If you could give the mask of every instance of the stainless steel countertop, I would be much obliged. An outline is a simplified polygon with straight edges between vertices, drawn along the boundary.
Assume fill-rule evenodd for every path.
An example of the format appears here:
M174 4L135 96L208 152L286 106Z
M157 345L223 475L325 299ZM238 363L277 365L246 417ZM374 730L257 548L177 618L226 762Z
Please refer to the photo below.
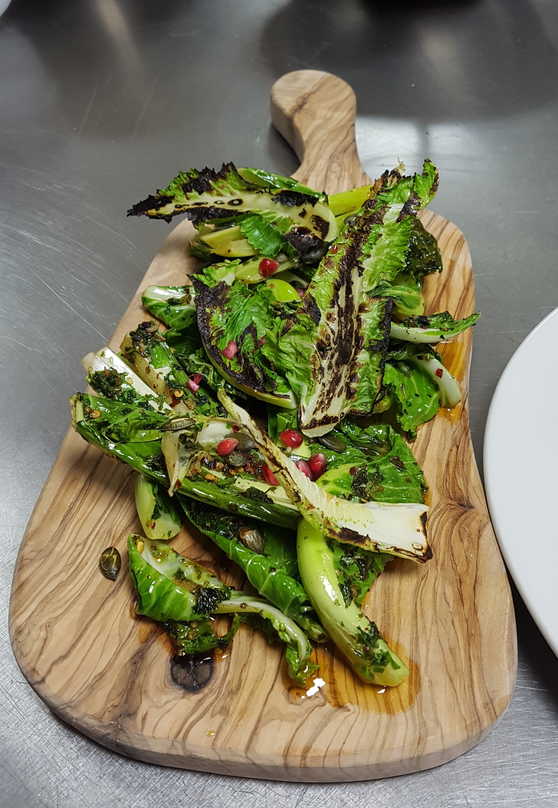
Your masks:
M359 0L232 0L159 3L147 0L15 0L0 22L0 246L1 510L2 520L0 700L0 805L12 808L108 808L118 804L140 808L171 804L206 805L348 806L466 808L554 808L558 803L558 664L517 597L520 657L517 687L511 708L487 739L470 753L437 770L384 781L346 785L303 785L239 780L148 766L116 756L73 732L54 718L23 679L10 651L7 630L7 605L14 561L25 525L68 423L67 396L83 385L79 357L107 339L167 229L165 224L126 219L125 208L185 167L217 164L224 158L290 173L296 158L269 126L268 95L273 80L290 69L319 68L340 74L354 86L359 99L358 137L364 165L372 177L400 158L412 169L429 155L441 168L442 185L434 207L465 230L473 255L482 320L476 329L470 400L478 457L487 409L498 376L519 342L558 302L557 264L558 128L558 9L552 0L388 3ZM536 395L536 386L526 390L526 420L509 439L529 440L528 395Z

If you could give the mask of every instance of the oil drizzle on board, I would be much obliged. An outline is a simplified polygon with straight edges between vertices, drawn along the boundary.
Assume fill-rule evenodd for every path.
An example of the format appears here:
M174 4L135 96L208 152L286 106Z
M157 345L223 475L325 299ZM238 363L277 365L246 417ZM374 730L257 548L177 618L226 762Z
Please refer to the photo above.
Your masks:
M468 360L469 352L466 339L462 337L438 346L438 351L443 360L443 363L452 375L456 377L458 381L462 382L465 374L466 364Z
M438 414L440 416L447 420L451 423L455 423L459 421L462 415L463 407L462 401L454 407L450 409L443 407L439 409Z
M318 665L318 672L304 687L292 686L288 688L289 701L294 704L301 704L309 699L320 699L335 708L358 707L360 711L393 715L404 712L413 705L420 688L420 675L418 665L412 661L401 647L391 642L390 647L407 662L409 669L409 678L399 686L393 688L367 684L361 681L350 669L337 652L327 647L316 648L313 653L313 659Z
M449 371L458 381L463 391L463 382L467 370L467 366L470 355L470 349L468 345L469 335L464 335L454 340L437 346L437 350L442 358L444 365ZM440 407L437 414L452 423L458 423L461 419L463 414L464 404L463 398L454 408Z
M138 642L142 644L146 643L158 630L157 624L153 623L153 622L146 619L141 619L140 616L134 615L134 619L138 620Z

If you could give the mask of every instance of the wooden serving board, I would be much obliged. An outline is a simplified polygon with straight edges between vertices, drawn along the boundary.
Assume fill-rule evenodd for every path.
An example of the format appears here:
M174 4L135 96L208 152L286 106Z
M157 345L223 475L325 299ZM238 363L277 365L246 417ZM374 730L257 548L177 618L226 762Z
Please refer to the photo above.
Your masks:
M11 637L16 658L29 683L60 718L101 744L126 755L159 764L252 777L299 781L347 781L397 775L436 766L476 745L510 702L516 668L516 634L509 585L491 526L470 442L467 400L471 332L442 348L448 366L462 382L465 404L456 412L441 414L420 429L414 449L430 487L429 535L435 558L424 566L395 560L371 590L366 607L397 651L410 661L410 681L389 693L357 682L341 659L326 649L317 653L324 685L314 696L290 689L280 651L243 626L228 653L215 665L211 682L196 695L175 686L169 674L170 646L156 624L134 617L132 588L124 572L115 584L103 578L98 569L99 552L112 543L125 555L126 534L139 529L133 504L130 469L106 457L69 431L31 518L18 557L11 599ZM272 88L272 120L302 160L297 178L332 193L366 182L354 141L355 97L350 87L337 77L316 71L300 71L283 76ZM474 287L468 246L457 226L429 211L421 218L438 240L444 259L444 273L427 280L428 311L448 310L460 318L474 310ZM193 230L184 222L171 232L140 285L178 283L192 267L184 248ZM175 547L209 563L232 581L230 567L204 540L184 531L175 542ZM137 291L110 344L118 346L123 335L144 318Z

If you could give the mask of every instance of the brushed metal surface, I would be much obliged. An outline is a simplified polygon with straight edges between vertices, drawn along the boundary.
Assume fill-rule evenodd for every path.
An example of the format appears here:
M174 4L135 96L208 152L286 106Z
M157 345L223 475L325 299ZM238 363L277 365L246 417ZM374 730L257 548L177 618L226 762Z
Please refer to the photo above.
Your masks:
M551 0L398 3L330 0L328 4L306 0L238 0L156 3L146 0L14 0L0 21L0 491L2 546L0 672L0 805L12 808L105 808L118 804L150 808L179 800L190 805L305 806L481 808L554 808L558 803L558 663L517 599L520 652L519 680L511 708L487 739L470 753L440 769L386 781L338 786L256 782L164 769L129 761L101 749L55 720L25 682L12 657L7 634L7 604L13 564L23 529L67 426L67 396L82 385L79 357L106 340L167 229L165 224L125 219L127 206L172 176L177 168L232 159L289 173L296 165L294 156L269 126L268 95L273 80L288 70L310 67L336 72L353 84L361 105L357 131L364 168L373 175L400 158L412 169L428 154L441 167L442 185L434 207L464 229L473 254L482 319L477 327L471 384L471 415L478 458L489 400L500 372L521 340L558 302L556 267L558 174L558 10ZM529 440L529 389L526 385L526 419L511 440Z

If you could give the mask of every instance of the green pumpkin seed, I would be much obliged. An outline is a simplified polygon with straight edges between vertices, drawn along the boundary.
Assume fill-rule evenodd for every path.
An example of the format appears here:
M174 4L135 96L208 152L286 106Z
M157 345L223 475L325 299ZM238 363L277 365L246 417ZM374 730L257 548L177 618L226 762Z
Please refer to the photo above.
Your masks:
M121 567L121 557L119 551L114 547L108 547L101 553L99 564L102 573L108 580L116 580Z

